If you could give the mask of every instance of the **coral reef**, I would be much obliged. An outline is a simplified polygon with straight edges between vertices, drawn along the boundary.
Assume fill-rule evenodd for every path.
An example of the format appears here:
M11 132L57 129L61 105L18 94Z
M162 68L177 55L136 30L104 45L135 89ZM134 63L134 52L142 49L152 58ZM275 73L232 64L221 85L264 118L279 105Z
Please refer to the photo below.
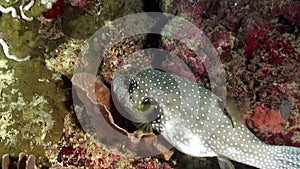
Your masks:
M212 31L211 39L213 42L214 47L217 49L219 55L222 62L227 62L231 60L232 58L232 51L234 46L235 40L235 38L230 31L227 31L224 27L220 26L219 28L214 29L213 33Z
M231 2L227 1L217 2L215 1L203 3L207 5L207 16L213 20L204 19L202 22L205 26L205 31L210 37L216 48L222 42L228 46L225 50L218 51L224 66L226 70L228 82L227 89L229 96L236 99L240 108L240 113L243 122L251 128L257 136L267 143L291 145L291 139L294 132L299 126L298 120L299 104L298 77L299 79L299 58L300 54L296 26L298 22L294 22L300 13L295 11L297 10L300 2L290 1L274 1L249 3L249 1L243 1ZM283 102L289 102L289 106L284 109L281 107ZM289 115L285 118L282 117L287 111ZM283 137L287 141L278 141L274 142L274 140L282 140ZM247 15L242 14L247 12ZM254 8L259 6L261 8ZM215 28L211 29L213 25ZM226 56L224 60L223 56Z
M187 63L194 73L196 78L198 78L204 73L205 69L203 63L205 60L206 56L197 56L191 47L183 43L176 39L171 39L173 38L163 36L161 41L162 45L161 44L162 48L166 50L174 53L175 55L180 57L183 61ZM197 26L198 28L203 29L201 25L203 19L202 16L206 9L204 5L199 2L195 1L185 1L180 3L176 1L172 1L172 3L167 5L162 3L162 9L167 8L164 10L175 14L175 9L178 16L186 19ZM181 36L188 39L194 36L196 32L187 32L182 30L190 29L183 27L188 25L179 24L181 23L178 20L178 27L174 27L170 28L167 24L163 31L169 31L173 33L172 37L179 37Z
M175 0L161 1L161 7L164 12L169 12L184 17L204 31L208 35L214 46L217 50L227 74L227 90L229 97L236 99L239 109L240 115L244 124L251 128L258 137L267 143L299 146L299 139L296 134L299 129L299 79L299 59L300 55L299 40L299 7L300 3L297 1L282 1L278 0L270 1L250 1L246 0L230 1L188 1L184 2ZM197 57L192 52L187 50L179 45L175 45L174 41L163 39L162 47L166 50L173 51L190 65L190 62L185 58L192 57ZM205 76L205 72L199 71L192 69L195 73L200 74L200 83L205 85L208 81ZM290 106L283 108L282 106L283 102L288 102ZM197 67L202 64L196 63ZM192 19L188 17L193 15Z
M92 15L97 15L101 14L102 11L104 7L103 8L104 3L106 5L102 0L67 0L66 2L75 7L79 7L79 8L84 10L86 12ZM119 4L121 4L124 2L119 1Z
M1 147L0 154L8 153L12 155L22 152L33 154L36 156L39 163L47 161L44 152L44 145L49 143L58 141L62 133L62 124L63 117L67 112L64 106L65 94L61 89L57 89L57 85L55 82L60 81L52 79L52 73L44 67L42 67L40 62L36 60L29 62L22 62L19 64L13 66L15 69L10 68L13 65L6 60L1 60L1 76L0 81L1 87L1 115L0 122L1 126L0 130L1 136L0 143ZM35 91L31 90L32 86L35 86ZM24 75L24 67L26 67L26 71ZM22 144L18 144L21 140ZM38 66L41 69L37 69Z
M276 109L270 109L266 107L258 105L254 108L254 112L252 116L249 120L251 120L251 124L247 124L250 126L251 125L255 125L251 127L260 130L260 132L278 133L282 131L284 129L286 121L282 116L280 110Z
M257 20L257 18L252 18L247 20L247 24L244 31L246 37L244 50L244 54L247 59L253 59L254 55L262 57L263 62L265 62L275 66L279 64L284 61L288 57L297 58L298 54L291 45L290 42L280 35L280 33L274 30L274 27L270 24L266 23L266 20Z
M3 14L0 19L0 31L2 34L3 40L8 44L9 50L5 55L16 55L11 59L18 60L23 60L28 60L28 55L32 54L31 49L37 47L37 42L39 38L39 36L37 30L34 30L28 29L34 26L35 22L21 22L10 19L12 18L7 14ZM4 53L5 52L5 48L2 43L3 49ZM19 50L20 47L22 47L22 51ZM9 56L7 56L7 58L12 58ZM1 54L2 56L2 51Z
M49 10L42 13L43 16L48 19L56 19L57 17L62 16L64 11L63 10L64 0L57 0L52 6L50 10L49 8Z
M110 21L123 15L138 12L144 12L143 1L80 0L0 0L0 43L2 47L0 51L0 91L1 95L0 104L0 155L5 157L2 166L7 165L8 153L12 162L22 152L33 154L39 167L63 168L172 168L208 166L207 159L193 159L189 157L182 157L166 162L154 157L149 158L135 159L135 154L129 151L139 146L135 144L127 144L126 149L120 145L109 148L105 145L96 141L94 136L81 131L71 110L76 109L67 104L70 86L68 84L73 73L73 66L84 44L84 41L103 25L110 26ZM300 41L299 37L300 21L300 1L286 0L259 1L243 0L230 1L204 0L199 1L195 0L184 1L180 0L162 0L159 5L161 10L178 16L187 19L206 34L216 49L226 70L228 95L236 101L242 121L263 141L270 144L287 145L300 147L300 80ZM108 85L113 78L120 63L133 53L146 47L144 34L125 39L108 50L103 57L103 63L99 70L99 74ZM160 40L160 48L172 52L186 62L195 74L200 85L209 86L209 79L203 63L209 56L205 55L197 56L192 47L169 37L162 36ZM110 105L107 94L99 92L96 96L98 100L93 103L107 108L105 112L109 122L120 131L124 132L126 136L139 140L149 134L134 132L134 128L119 115ZM163 66L175 71L184 69L170 58L162 62ZM196 35L192 32L178 32L179 28L186 29L181 24L177 27L164 29L190 38ZM147 143L143 150L153 149L153 139ZM149 60L140 59L136 63L148 64ZM169 159L173 151L163 154L165 159ZM193 79L193 75L183 73L182 76ZM212 158L210 168L217 168ZM99 91L105 85L97 83ZM130 152L132 156L127 157L123 155ZM122 33L122 28L114 28Z
M300 9L300 5L298 2L294 1L280 2L282 1L275 0L273 3L273 7L272 14L278 17L279 23L283 23L284 27L285 27L284 30L291 30L295 29L290 27L294 27L293 26L298 28L299 30L300 26L299 19L300 19L300 15L299 11ZM288 21L288 24L285 24L286 21ZM282 28L280 24L281 30ZM287 25L289 24L290 26Z
M139 37L131 38L124 39L123 41L118 44L117 44L112 48L106 52L106 53L103 57L103 63L100 68L100 74L102 75L106 82L111 83L111 82L118 67L122 62L125 58L127 58L135 52L140 50L143 46L143 39L140 35ZM113 39L112 42L114 42Z
M66 40L66 42L58 46L54 51L50 52L50 56L46 56L46 60L45 60L47 68L60 74L65 75L70 77L72 76L76 61L78 56L81 51L81 50L84 45L84 40L71 38L71 39Z
M61 168L65 167L72 168L77 168L81 167L88 168L99 168L103 169L110 168L119 168L121 169L126 168L130 169L141 168L164 168L166 169L171 168L170 165L164 162L161 162L154 158L135 159L133 154L129 155L126 149L123 149L122 152L115 147L111 147L107 147L107 144L103 144L96 141L88 134L84 133L81 129L77 127L76 122L73 116L69 114L65 117L64 126L65 124L63 137L59 143L52 146L52 147L47 150L48 156L51 156L50 161L52 164L52 168ZM108 151L108 148L111 150L115 150L118 154L114 152Z
M12 59L16 61L24 61L28 60L31 54L35 54L32 51L33 48L37 48L37 43L39 38L38 30L34 28L38 25L38 21L33 18L40 16L42 12L52 7L52 4L56 1L37 1L33 0L27 1L23 0L21 1L15 0L17 1L0 1L0 12L4 14L0 18L0 34L3 36L0 36L1 43L4 53L7 58ZM20 46L23 50L21 51L19 50Z

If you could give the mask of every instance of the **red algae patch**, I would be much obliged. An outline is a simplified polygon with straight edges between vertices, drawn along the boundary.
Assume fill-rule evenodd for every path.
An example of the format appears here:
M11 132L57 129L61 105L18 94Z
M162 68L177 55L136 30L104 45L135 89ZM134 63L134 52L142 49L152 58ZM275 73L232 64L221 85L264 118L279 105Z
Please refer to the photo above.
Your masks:
M281 132L284 128L286 121L282 116L280 110L275 109L265 108L261 106L257 105L254 109L254 113L251 119L251 123L255 126L254 127L262 131L270 133L277 133Z

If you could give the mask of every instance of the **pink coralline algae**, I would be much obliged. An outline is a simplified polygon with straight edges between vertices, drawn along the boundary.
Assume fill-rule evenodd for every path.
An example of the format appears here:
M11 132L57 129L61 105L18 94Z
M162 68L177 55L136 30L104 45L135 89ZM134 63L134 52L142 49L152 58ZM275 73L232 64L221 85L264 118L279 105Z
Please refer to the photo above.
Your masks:
M300 128L293 128L286 132L278 133L277 133L269 137L265 135L259 135L258 137L265 142L270 143L268 144L284 145L291 146L300 147Z
M200 29L203 18L202 16L206 13L206 7L199 2L200 1L183 1L179 3L177 3L179 11L178 12L178 16L182 17L190 22L194 24L198 27L199 27ZM175 3L177 2L175 1L174 1Z
M164 38L162 48L166 50L174 53L175 55L180 57L184 62L188 64L194 74L195 74L196 78L197 78L206 71L205 70L203 63L205 60L206 56L197 56L195 52L194 52L190 49L184 44L181 43L176 40L171 40L168 38ZM175 70L179 68L174 66Z
M81 147L73 148L75 147L70 146L68 147L62 147L58 155L57 160L59 162L63 163L63 166L66 166L70 165L75 166L84 166L87 168L93 168L94 164L95 166L95 161L90 160L86 155L86 149L84 149Z
M196 0L185 1L179 0L171 0L169 4L166 6L161 7L165 9L162 10L165 12L174 14L187 20L194 24L198 27L200 27L203 19L203 14L204 16L207 12L207 9L205 5L204 5L200 2Z
M53 5L51 9L47 11L42 13L43 16L48 19L55 19L59 17L60 16L62 16L64 11L63 10L64 0L59 0L54 4Z
M190 47L183 43L178 40L162 36L162 48L168 51L172 52L177 56L178 56L186 63L187 63L197 78L206 71L205 70L203 63L205 61L206 55L201 56L197 56L195 52ZM173 13L177 12L177 16L181 17L187 20L196 26L201 30L204 30L201 26L202 20L203 20L202 15L206 12L206 7L197 1L180 1L180 3L175 0L171 4L166 11ZM186 39L191 39L195 36L196 32L186 31L188 29L185 24L178 23L178 27L174 28L168 28L172 33L172 37L176 37Z
M233 37L231 32L227 31L224 28L222 29L223 28L219 29L214 32L213 32L211 40L212 40L213 44L213 45L218 52L219 55L221 60L225 62L227 62L231 60L231 56L232 54L231 52L234 46L234 40L235 38Z
M292 25L297 27L299 30L300 26L300 2L298 1L289 1L291 0L284 2L286 3L281 4L277 1L279 0L275 0L273 4L273 8L272 13L276 16L281 17L280 19L284 18L286 20Z
M173 74L175 74L177 75L191 80L194 81L196 80L194 74L190 71L185 69L187 68L183 66L186 66L184 65L180 62L178 62L178 60L173 57L169 57L164 61L163 65L164 69L165 67L167 71ZM204 70L203 64L199 64L203 67L202 70L203 68L203 72ZM184 71L182 70L186 70L187 71Z
M249 24L245 27L248 27L243 31L246 37L245 41L244 54L247 59L251 59L255 57L261 57L263 61L269 64L276 66L284 61L289 57L297 59L299 56L299 52L295 51L290 42L277 32L272 25L268 24L265 20L261 19L260 20L254 19L256 20L250 20Z
M216 17L212 20L214 20L214 23L219 24L219 23L224 26L229 30L232 31L237 31L240 26L240 24L242 20L245 15L245 13L248 13L250 9L249 8L245 8L246 5L249 6L246 1L229 1L225 0L227 1L215 1L218 2L214 4L214 6L217 10L216 13Z
M133 165L135 169L171 169L170 165L166 163L158 163L158 161L145 158L146 159L137 160L133 162Z
M72 0L71 3L73 6L78 6L82 7L86 5L88 3L90 3L86 0Z
M281 132L284 128L286 121L282 116L280 110L268 108L263 106L257 105L254 109L254 113L252 117L251 118L251 122L255 128L259 129L262 133L262 131L268 133L276 133Z

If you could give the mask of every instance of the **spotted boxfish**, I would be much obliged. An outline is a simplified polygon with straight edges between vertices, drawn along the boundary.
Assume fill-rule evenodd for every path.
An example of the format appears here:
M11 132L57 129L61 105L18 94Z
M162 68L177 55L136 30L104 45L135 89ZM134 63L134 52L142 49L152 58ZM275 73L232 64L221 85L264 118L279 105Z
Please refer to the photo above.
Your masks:
M186 154L197 157L221 157L221 159L228 159L259 168L272 169L300 169L300 148L288 146L283 146L269 145L262 142L245 126L237 120L231 117L230 110L223 109L221 105L221 99L207 89L188 79L149 67L141 69L135 72L115 77L112 84L112 92L115 96L120 104L128 113L132 121L140 127L138 124L146 124L152 130L160 134L178 150Z

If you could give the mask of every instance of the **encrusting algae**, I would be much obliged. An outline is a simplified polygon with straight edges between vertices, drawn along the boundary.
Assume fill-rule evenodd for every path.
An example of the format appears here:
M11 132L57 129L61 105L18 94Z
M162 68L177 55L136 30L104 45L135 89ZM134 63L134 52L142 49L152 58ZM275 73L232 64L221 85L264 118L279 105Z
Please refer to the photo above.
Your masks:
M58 141L62 135L63 119L67 112L67 111L64 105L65 95L63 91L57 87L60 81L52 79L52 73L48 70L36 59L29 62L21 62L17 64L13 64L6 60L0 60L1 67L0 86L1 91L0 108L1 113L0 120L0 147L1 145L0 154L1 156L8 153L14 156L22 152L29 154L34 154L37 158L38 163L46 162L44 151L45 145L51 144ZM33 88L36 90L29 90L29 88Z

